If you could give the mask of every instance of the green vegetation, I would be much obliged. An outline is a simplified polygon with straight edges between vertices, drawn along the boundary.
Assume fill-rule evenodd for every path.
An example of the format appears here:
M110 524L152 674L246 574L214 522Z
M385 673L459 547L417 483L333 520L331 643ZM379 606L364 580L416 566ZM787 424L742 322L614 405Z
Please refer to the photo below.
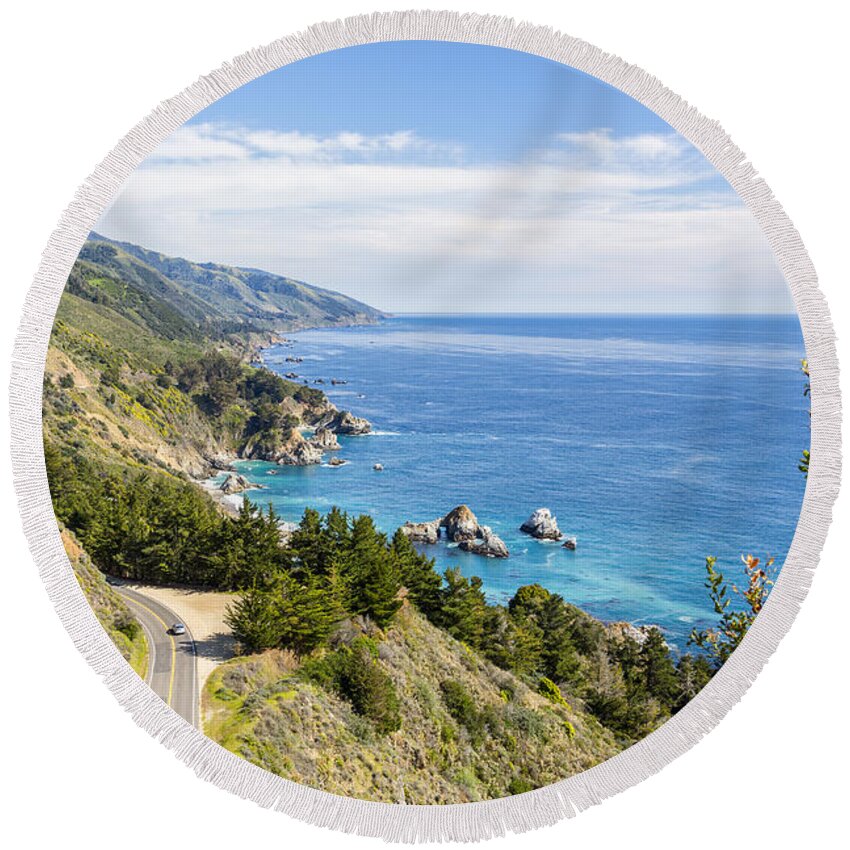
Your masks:
M679 671L658 629L609 628L538 584L520 587L506 607L487 603L478 577L464 578L457 569L447 570L441 582L432 562L396 535L390 542L365 515L352 520L336 508L325 517L310 509L277 560L266 560L274 574L255 573L229 614L229 625L246 652L285 648L302 657L334 650L340 622L361 619L383 634L405 601L412 603L437 627L467 647L471 657L480 657L515 675L551 703L567 708L574 703L593 713L624 744L640 739L682 706L697 679L690 656ZM337 671L314 679L350 700L337 665L363 660L357 653L327 656L320 669ZM474 716L453 684L440 683L444 698L450 702L452 715L473 735L473 727L459 719L459 711L472 723ZM474 727L482 733L487 723L479 718Z
M213 671L204 692L205 732L229 750L281 776L335 793L374 800L420 804L484 800L543 786L586 769L617 753L621 745L590 713L550 702L510 672L498 668L429 622L406 597L386 629L380 629L367 618L355 616L342 620L327 644L302 657L288 650L272 650L228 662Z
M774 563L774 558L768 558L765 569L760 566L760 559L750 555L742 556L748 585L740 590L734 583L731 587L732 592L745 602L744 610L735 610L730 607L732 602L729 586L725 580L723 574L716 569L716 558L710 556L706 560L707 579L706 584L715 611L720 620L716 627L704 630L693 630L690 637L691 643L705 650L715 667L722 665L740 643L765 603L773 582L770 570Z
M141 625L121 598L108 584L102 572L95 566L74 535L68 528L60 527L61 538L74 572L90 606L102 627L135 672L142 677L146 676L148 661L148 647Z

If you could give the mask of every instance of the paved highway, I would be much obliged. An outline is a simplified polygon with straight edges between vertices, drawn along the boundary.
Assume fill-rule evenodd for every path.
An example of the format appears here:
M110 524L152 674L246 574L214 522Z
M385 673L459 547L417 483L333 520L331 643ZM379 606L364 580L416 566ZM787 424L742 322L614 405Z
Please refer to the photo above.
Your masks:
M170 630L172 625L182 621L173 611L161 603L135 590L117 584L113 587L122 597L141 624L150 649L146 682L166 703L191 724L199 729L199 698L196 645L188 627L184 635L173 635Z

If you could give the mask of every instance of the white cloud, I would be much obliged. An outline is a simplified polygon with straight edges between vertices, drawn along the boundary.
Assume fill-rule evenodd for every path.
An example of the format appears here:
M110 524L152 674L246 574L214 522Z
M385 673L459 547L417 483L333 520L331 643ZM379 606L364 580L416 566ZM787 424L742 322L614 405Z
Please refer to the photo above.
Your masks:
M461 154L457 146L439 144L420 138L411 130L369 136L353 132L340 132L332 136L320 137L295 131L257 130L220 124L207 123L182 126L159 145L147 160L146 165L158 163L180 163L215 162L265 157L281 158L297 162L310 161L329 162L342 160L359 161L372 158L399 154L456 158Z
M457 151L404 132L370 137L348 132L326 137L197 125L178 130L132 178L98 225L104 233L174 255L263 268L343 291L391 311L661 310L686 311L788 310L790 297L767 244L750 214L693 148L673 133L615 139L607 131L559 136L535 159L519 164L464 164Z

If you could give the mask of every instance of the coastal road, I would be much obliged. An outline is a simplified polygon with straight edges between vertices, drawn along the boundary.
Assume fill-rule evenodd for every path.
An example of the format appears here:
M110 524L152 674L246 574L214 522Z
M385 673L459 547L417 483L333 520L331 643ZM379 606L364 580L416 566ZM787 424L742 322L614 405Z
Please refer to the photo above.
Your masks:
M196 644L188 628L184 635L173 635L170 630L172 625L182 621L173 611L161 603L134 589L116 583L112 586L122 597L141 624L149 645L149 660L146 682L163 701L194 726L199 729L199 695Z

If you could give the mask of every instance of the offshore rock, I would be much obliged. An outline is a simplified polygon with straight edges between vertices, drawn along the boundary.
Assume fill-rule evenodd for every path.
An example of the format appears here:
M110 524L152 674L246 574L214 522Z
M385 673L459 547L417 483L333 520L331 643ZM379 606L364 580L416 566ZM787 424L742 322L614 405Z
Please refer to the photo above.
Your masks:
M562 533L559 529L556 519L548 508L539 508L533 512L529 518L521 525L520 530L538 539L558 540L562 538Z
M505 543L487 526L479 527L480 537L462 540L458 545L461 550L475 554L493 558L505 558L509 557L509 551Z
M429 522L416 523L408 521L401 527L401 531L412 542L428 544L436 544L440 536L440 518Z
M334 410L327 413L315 423L317 429L325 428L337 434L351 436L367 435L371 430L371 423L364 418L358 417L346 410Z
M323 454L322 450L304 439L300 432L294 431L288 443L282 448L277 457L278 465L306 466L321 463Z
M226 477L219 488L221 492L227 495L238 493L250 489L254 486L242 475L231 471Z
M446 529L447 538L454 542L459 542L473 539L480 536L479 531L479 524L477 518L467 505L460 505L448 513L442 520L440 526Z
M335 432L325 427L316 430L308 442L312 445L324 451L335 451L341 448Z

